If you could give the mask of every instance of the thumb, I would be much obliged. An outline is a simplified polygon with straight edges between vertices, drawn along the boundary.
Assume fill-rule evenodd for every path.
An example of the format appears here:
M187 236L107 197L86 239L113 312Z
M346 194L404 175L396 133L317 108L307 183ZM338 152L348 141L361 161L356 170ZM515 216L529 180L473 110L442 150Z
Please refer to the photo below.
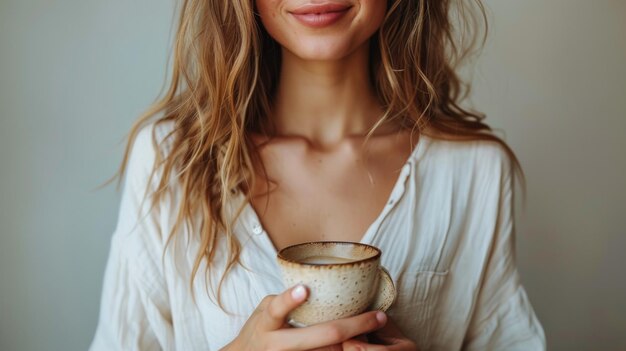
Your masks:
M305 301L308 296L308 291L304 285L297 285L289 289L271 299L263 314L264 322L263 324L267 330L275 330L281 328L284 324L288 314L294 309L305 302Z

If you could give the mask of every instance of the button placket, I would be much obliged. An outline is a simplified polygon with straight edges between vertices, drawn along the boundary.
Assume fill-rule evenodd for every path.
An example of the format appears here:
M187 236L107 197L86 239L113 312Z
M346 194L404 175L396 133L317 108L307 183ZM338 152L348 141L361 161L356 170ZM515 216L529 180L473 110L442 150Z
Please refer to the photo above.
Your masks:
M404 165L401 171L400 181L398 185L393 189L389 200L387 204L391 208L398 200L403 194L405 190L405 183L410 171L411 163L410 161Z
M255 222L252 226L252 231L255 235L259 235L263 233L263 226L262 228L261 224Z

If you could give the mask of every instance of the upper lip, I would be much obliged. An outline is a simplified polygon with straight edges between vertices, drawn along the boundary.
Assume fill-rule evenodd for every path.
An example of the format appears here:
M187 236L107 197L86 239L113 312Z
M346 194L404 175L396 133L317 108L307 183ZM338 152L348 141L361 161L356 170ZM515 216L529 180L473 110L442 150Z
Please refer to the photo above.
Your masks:
M307 4L299 7L289 12L293 14L301 15L302 14L313 14L335 12L340 12L349 9L351 5L343 3L325 3L321 4Z

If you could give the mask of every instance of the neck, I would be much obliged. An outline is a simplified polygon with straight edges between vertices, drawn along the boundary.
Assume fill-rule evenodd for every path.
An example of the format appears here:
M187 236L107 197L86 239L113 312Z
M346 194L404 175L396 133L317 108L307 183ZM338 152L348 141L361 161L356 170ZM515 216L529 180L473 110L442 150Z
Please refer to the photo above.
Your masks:
M274 105L272 118L278 135L303 137L315 144L326 145L336 144L351 136L366 134L381 116L383 112L370 82L369 69L368 46L366 44L349 56L336 61L311 61L303 60L283 49L280 78Z

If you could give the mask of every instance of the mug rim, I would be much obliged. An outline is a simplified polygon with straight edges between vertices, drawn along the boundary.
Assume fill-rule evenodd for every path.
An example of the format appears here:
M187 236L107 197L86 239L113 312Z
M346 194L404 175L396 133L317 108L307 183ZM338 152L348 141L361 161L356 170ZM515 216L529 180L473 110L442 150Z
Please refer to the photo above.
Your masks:
M381 257L381 250L375 246L359 242L341 241L310 241L291 245L279 250L276 257L281 261L292 264L313 267L348 266L365 263L371 261L375 261ZM373 250L376 252L373 256L357 260L347 262L337 263L321 264L301 262L284 256L283 252L289 249L302 246L313 245L319 245L330 244L348 245L365 247Z

